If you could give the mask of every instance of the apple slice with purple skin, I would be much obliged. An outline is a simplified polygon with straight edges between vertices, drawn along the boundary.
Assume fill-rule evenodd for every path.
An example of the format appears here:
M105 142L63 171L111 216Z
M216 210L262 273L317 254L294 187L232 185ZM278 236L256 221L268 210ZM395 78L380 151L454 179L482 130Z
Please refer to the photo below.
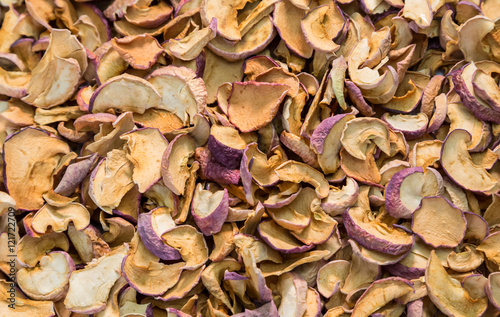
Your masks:
M229 197L227 189L212 192L212 191L203 189L203 185L199 183L195 190L191 207L191 213L195 222L205 236L207 236L219 233L228 215Z

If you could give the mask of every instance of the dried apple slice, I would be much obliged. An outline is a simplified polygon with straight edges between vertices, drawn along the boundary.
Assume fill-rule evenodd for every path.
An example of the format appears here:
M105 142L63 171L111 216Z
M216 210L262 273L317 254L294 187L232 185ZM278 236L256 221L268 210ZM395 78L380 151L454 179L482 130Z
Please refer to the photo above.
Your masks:
M44 300L51 300L56 301L61 299L65 296L69 286L69 278L71 274L75 269L75 265L72 259L67 253L59 251L55 251L49 253L41 258L39 265L33 268L24 268L18 271L16 278L19 286L30 298L41 301ZM50 279L50 283L46 282Z
M159 26L168 20L171 16L173 9L170 5L164 2L160 2L156 5L142 6L144 5L137 5L138 0L136 3L126 8L126 13L124 16L127 21L131 23L142 27L149 28L153 28Z
M64 301L65 306L71 311L84 314L91 314L96 313L105 309L110 290L116 281L120 278L122 270L121 269L122 262L128 251L128 246L124 244L113 251L86 266L85 269L72 272L69 282L69 287L68 292Z
M208 258L208 248L202 233L190 225L183 225L170 229L162 235L162 238L166 244L178 250L182 258L186 262L184 269L189 270L194 270L204 265Z
M305 182L310 184L315 188L316 194L318 198L322 199L327 197L329 192L329 184L321 173L315 169L310 166L306 164L290 160L282 164L276 168L275 172L278 176L281 181L287 181L296 183Z
M126 148L128 153L127 158L134 166L132 177L133 181L138 185L139 192L143 193L161 178L160 170L163 152L167 149L168 143L158 129L146 128L135 130L121 135L119 139L126 140L127 144Z
M289 204L280 208L267 208L267 212L276 223L282 227L289 230L299 230L304 229L311 223L310 211L313 203L317 198L315 192L310 188L303 188L293 201Z
M289 233L286 229L276 224L273 220L261 222L258 226L258 230L260 235L265 242L272 248L281 252L286 253L301 253L309 250L313 248L314 244L308 245L303 244Z
M169 144L167 149L164 151L161 166L161 173L163 181L168 188L176 195L180 195L184 194L186 181L189 177L189 170L188 161L195 153L195 144L193 139L186 134L183 134L178 136Z
M156 108L167 110L177 115L185 125L189 122L193 121L196 114L202 111L206 104L207 93L202 78L197 78L195 72L187 68L170 65L170 66L160 68L149 74L146 78L155 88L161 94L161 99L156 106Z
M111 40L112 47L121 57L135 69L148 69L155 63L158 58L164 51L155 38L148 34L142 34L140 35L130 36L124 37L119 39L115 38Z
M182 262L171 264L166 264L160 263L158 258L147 249L142 242L137 233L132 240L129 254L123 259L122 268L123 275L130 285L139 292L144 295L151 296L159 296L163 294L177 283L183 268L186 263Z
M469 132L472 138L468 145L468 149L472 152L481 152L485 150L491 138L490 129L490 123L482 121L475 117L472 111L471 111L460 102L455 102L447 104L447 115L450 121L450 131L457 129L463 129Z
M285 316L298 317L303 316L307 308L306 300L308 287L306 281L301 278L296 273L285 273L278 278L277 287L278 292L281 294L281 302L278 308L279 316Z
M317 277L317 282L318 292L325 297L329 298L341 288L342 288L346 279L348 275L351 264L347 261L343 260L336 260L328 263L321 267L318 272Z
M220 262L214 262L209 265L202 273L201 278L203 284L210 293L211 294L226 306L229 308L232 306L229 301L228 297L221 287L221 283L223 279L226 271L227 272L237 271L241 268L241 264L234 259L231 258L227 258Z
M296 97L299 92L300 82L297 76L292 73L287 71L280 67L273 67L266 70L255 76L255 82L264 82L273 83L284 84L290 87L288 94L291 98Z
M383 213L379 213L376 218L371 211L366 210L362 207L352 207L343 213L344 225L349 236L363 246L369 249L393 255L399 255L410 250L414 242L413 234L409 234L405 231L392 225L384 222Z
M239 167L244 150L249 143L257 141L253 134L241 134L234 128L216 125L212 125L210 129L210 135L208 141L208 147L215 158L222 164L231 169L235 169Z
M467 149L468 145L472 138L470 133L465 130L457 129L450 132L444 141L441 153L441 164L447 175L463 188L469 190L489 194L497 192L500 188L498 181L482 167L474 164Z
M290 88L283 84L279 84L252 82L238 82L232 84L232 91L228 101L228 115L230 122L236 126L242 132L251 132L259 129L270 123L277 113L280 105L286 94ZM265 97L265 101L255 97L255 96Z
M5 185L9 194L17 203L18 208L24 210L37 210L43 206L43 200L42 195L50 190L53 185L53 181L52 174L55 170L62 156L68 154L70 150L68 145L60 139L53 137L43 131L31 128L26 128L15 134L10 135L3 145L3 154L4 166L3 173L5 181Z
M379 119L373 118L357 118L347 122L346 126L342 133L341 140L345 150L353 157L362 160L366 160L366 153L376 145L382 152L390 156L390 136L389 132L390 130L386 123Z
M413 214L412 230L428 244L434 247L455 247L461 242L464 237L467 224L462 211L454 206L449 201L442 197L426 197L421 200L420 206ZM435 212L439 209L439 213Z
M145 247L153 254L163 260L177 260L181 259L180 252L164 243L161 235L170 229L175 227L175 223L172 218L170 210L165 207L159 207L152 210L148 213L141 213L138 219L137 230Z
M439 173L433 169L429 169L424 172L423 167L413 167L404 169L395 173L386 185L385 196L385 206L389 214L396 218L404 218L408 219L412 217L413 212L419 207L422 198L429 196L435 196L443 194L443 181Z
M133 166L126 157L126 152L122 150L113 150L107 153L107 157L99 163L92 173L89 186L89 195L94 203L102 209L111 214L112 210L118 207L122 199L130 189L134 186L132 178Z
M481 69L477 69L473 77L472 83L474 88L474 93L494 109L497 111L500 111L500 94L498 91L498 86L493 78L488 74Z
M213 19L209 26L200 30L194 31L185 37L181 39L170 39L165 46L168 52L177 58L184 61L189 61L193 60L203 52L203 48L207 45L208 42L215 38L217 29L217 20Z
M204 190L202 184L198 184L195 190L192 203L191 210L194 220L197 225L206 237L220 232L228 214L228 200L229 198L227 189L221 190L214 192L208 190Z
M68 223L72 222L77 230L82 230L90 224L90 213L84 206L78 203L71 203L66 206L57 207L46 204L33 216L32 223L32 228L39 233L46 233L49 226L54 232L61 232L67 230Z
M494 306L498 309L499 309L500 305L500 273L496 272L489 274L487 285L485 289L489 299Z
M270 17L264 17L247 32L242 38L234 44L219 36L210 41L207 46L211 51L229 61L236 61L241 60L261 51L273 40L276 35L275 29Z
M105 112L109 109L117 109L123 112L128 111L143 114L148 108L159 107L161 100L161 96L153 85L147 81L139 77L126 74L111 78L100 86L93 94L89 104L89 110L94 113ZM135 94L123 94L124 89L125 91L133 90Z
M334 42L336 38L342 30L345 24L345 21L343 15L338 7L333 3L329 3L331 4L319 6L307 12L306 16L301 21L302 30L306 41L315 49L325 52L332 53L338 50L340 46Z
M54 302L50 301L39 301L27 299L18 288L13 286L11 287L12 283L5 280L0 280L0 312L6 316L27 316L27 315L35 317L52 317L57 315L54 309ZM14 296L12 301L9 293L10 290ZM15 306L15 310L11 308Z
M318 154L318 163L325 174L328 174L336 172L340 166L340 151L342 147L342 143L337 141L341 138L347 122L355 118L355 114L340 114L328 118L322 121L314 130L310 139L311 148Z
M495 25L493 21L487 17L482 15L476 15L462 24L458 30L458 44L467 61L476 61L487 60L490 58L487 50L488 49L486 45L482 43L484 37L494 29ZM475 38L481 44L475 45L471 45L470 40Z
M390 115L389 113L385 113L382 118L389 126L389 127L395 131L401 131L404 135L406 140L411 140L419 138L423 136L426 132L428 121L428 119L426 115L422 113L415 115L408 115L402 114Z
M390 278L381 279L374 282L363 294L358 300L352 312L351 316L355 317L364 316L369 316L392 301L411 292L413 292L412 283L408 280L396 277L388 277Z
M217 90L223 83L241 81L243 77L243 60L234 62L230 62L223 58L215 54L210 50L206 49L204 52L206 57L203 78L207 92L207 104L213 103L216 100Z
M73 225L69 225L67 233L70 239L80 258L84 263L88 263L95 259L99 258L104 255L110 252L110 248L108 244L101 238L101 234L98 229L91 225L84 229L79 232ZM127 240L126 236L121 239Z
M430 26L433 19L433 9L431 5L430 1L421 1L412 0L405 2L403 13L403 16L408 19L413 20L420 28L425 28Z
M286 44L288 48L301 57L310 58L313 52L313 47L308 44L302 32L301 21L306 17L307 10L302 8L296 7L291 1L287 0L286 1L282 1L276 4L275 7L273 19L281 38Z
M477 246L476 250L481 251L486 257L488 261L489 261L497 267L499 267L500 265L500 254L498 251L498 244L500 240L500 233L496 232L489 235L482 241L481 242L479 246Z
M241 33L238 26L238 21L237 17L238 11L243 9L248 1L249 0L239 0L235 2L229 2L226 0L206 0L202 2L200 15L205 26L209 25L214 18L218 21L219 26L217 32L221 36L230 41L237 41L241 40Z
M342 214L347 208L355 204L358 198L359 192L359 187L356 181L349 177L346 177L346 185L341 187L343 188L331 187L328 195L321 203L321 208L327 213L331 216L338 216Z
M425 279L429 297L436 306L445 314L449 316L479 316L487 309L488 303L488 298L483 298L473 299L465 289L461 287L458 281L450 277L436 255L435 251L431 251L427 268L425 274Z
M283 259L279 253L268 246L263 242L255 237L249 234L238 233L234 235L234 243L236 247L236 251L241 254L244 254L245 250L247 250L252 253L254 263L259 263L263 261L270 261L276 263L282 263Z

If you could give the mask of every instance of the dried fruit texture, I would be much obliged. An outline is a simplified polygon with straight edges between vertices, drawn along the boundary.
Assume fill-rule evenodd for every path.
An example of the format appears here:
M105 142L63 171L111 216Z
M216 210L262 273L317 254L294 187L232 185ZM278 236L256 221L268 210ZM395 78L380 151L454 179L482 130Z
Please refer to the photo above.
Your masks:
M2 145L0 189L0 247L17 252L17 264L11 268L9 252L0 252L0 276L16 275L17 283L0 282L0 316L235 316L296 317L343 316L496 316L500 305L500 18L498 0L451 1L409 0L235 0L113 0L93 4L85 0L0 0L5 9L0 27L0 141ZM10 309L9 287L16 293L16 311ZM23 227L12 231L12 221Z

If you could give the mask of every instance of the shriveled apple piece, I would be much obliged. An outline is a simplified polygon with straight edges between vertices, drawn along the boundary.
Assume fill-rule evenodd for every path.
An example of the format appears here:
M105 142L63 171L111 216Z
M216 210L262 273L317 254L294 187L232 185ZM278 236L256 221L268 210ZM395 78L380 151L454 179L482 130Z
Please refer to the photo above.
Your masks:
M161 97L160 101L155 106L159 109L163 109L171 112L178 116L185 125L190 122L193 122L195 115L205 107L206 103L207 93L202 79L196 77L195 72L187 68L170 65L170 66L160 68L149 74L146 78L154 87L159 93Z
M389 113L385 113L381 119L387 122L391 129L402 132L407 140L411 140L416 139L424 135L427 129L428 119L426 115L422 113L415 115L408 115L402 114L390 115Z
M286 253L300 253L311 249L315 246L313 244L309 245L303 244L288 232L288 231L271 220L272 221L265 221L261 222L258 226L258 231L263 240L272 248L281 252Z
M396 277L388 277L390 278L381 279L374 282L362 295L357 302L352 312L352 317L368 316L392 301L411 292L413 292L412 283L408 280Z
M216 262L221 260L228 256L235 248L234 239L234 235L238 234L239 230L235 223L224 223L222 227L221 231L213 235L214 243L214 247L211 252L209 258L211 261Z
M421 1L411 0L405 2L404 6L403 15L404 17L414 21L418 26L422 28L429 27L433 19L433 10L430 1Z
M288 94L291 98L296 97L299 92L300 82L297 76L292 73L287 71L280 67L273 67L266 70L255 76L255 82L266 82L271 83L284 84L290 87Z
M340 166L340 151L342 147L342 143L338 141L342 135L347 122L355 118L355 114L340 114L328 118L322 121L314 130L310 139L311 148L318 154L318 162L323 172L327 174L334 173Z
M500 233L496 232L495 232L486 237L480 244L481 245L477 246L476 250L483 252L486 257L488 261L490 261L495 265L498 267L500 266L500 253L498 250L498 244L500 240Z
M465 245L460 252L451 252L447 258L448 266L452 269L457 272L469 272L474 270L478 268L484 261L484 257L482 253L476 250L476 247L472 245Z
M183 225L170 229L162 235L162 238L166 244L178 250L182 258L186 262L184 269L193 270L198 268L205 264L208 258L208 248L202 233L201 233L195 228L189 225Z
M218 34L228 40L233 41L241 40L241 33L238 27L238 21L237 17L238 11L243 9L248 1L249 0L239 0L235 2L224 0L207 0L202 2L201 10L200 14L204 25L209 25L211 21L215 18L219 25L217 32Z
M165 207L159 207L152 210L148 213L143 213L139 214L137 229L143 243L148 250L156 256L163 260L177 260L181 258L180 253L175 249L165 244L161 235L170 229L175 227L175 223L172 218L171 214L171 210Z
M24 210L37 210L43 206L43 200L42 195L50 190L53 185L53 179L51 175L55 170L62 156L70 152L69 146L61 140L51 136L45 132L37 129L30 128L26 128L17 133L10 135L4 144L3 149L4 170L3 174L5 181L5 185L9 194L17 203L18 208Z
M52 317L57 315L54 309L54 302L50 301L39 301L27 299L18 288L11 287L12 283L2 279L0 282L0 313L6 316L11 316L20 317L24 316L43 317ZM14 291L10 294L14 294L13 301L10 300L10 295L7 291ZM11 308L15 306L15 310Z
M302 29L305 39L314 49L331 53L336 51L341 47L334 42L335 39L343 29L345 23L344 18L339 8L334 3L330 3L326 5L319 6L309 11L301 22Z
M78 203L72 203L61 207L57 207L46 204L33 216L32 223L33 229L39 233L46 233L49 226L54 232L61 232L66 230L69 223L72 222L77 230L81 230L88 226L90 222L90 213L84 206Z
M214 262L209 265L202 273L201 278L203 284L210 293L216 298L229 308L233 307L232 306L226 293L222 289L220 285L224 277L225 272L237 271L241 268L241 264L235 260L231 258L227 258L220 262Z
M69 279L70 275L75 269L75 265L72 259L67 253L59 251L54 251L42 257L39 264L33 268L24 268L19 271L16 276L19 287L32 299L41 300L52 300L56 301L61 299L65 296L69 286Z
M458 281L450 277L436 255L435 251L431 251L427 268L425 274L425 279L429 297L436 306L445 314L449 316L480 316L487 308L489 299L485 298L473 299L465 289L461 287Z
M357 118L347 122L346 126L342 133L341 140L342 144L347 152L354 157L361 160L365 160L367 158L366 154L372 147L376 146L383 152L388 155L390 155L390 137L389 132L390 130L386 123L385 123L379 119L373 118Z
M74 247L80 258L84 263L88 263L95 259L99 258L104 255L110 252L110 248L108 244L102 238L100 231L96 228L94 226L90 225L86 228L80 231L76 229L72 224L68 226L67 234ZM130 240L125 236L121 237L124 241L129 242Z
M199 56L208 42L215 38L217 29L217 20L213 19L209 26L200 30L195 31L185 37L181 39L170 39L166 46L167 51L177 58L185 61L189 61L194 59Z
M84 314L96 313L105 309L110 290L114 284L120 277L122 272L121 268L122 262L128 251L128 245L124 244L106 255L92 262L82 270L74 271L71 275L69 282L69 289L64 302L65 306L72 311Z
M169 289L166 293L161 296L161 300L168 301L176 300L177 299L182 299L186 295L194 288L197 286L201 278L201 274L205 268L205 266L201 266L200 268L193 270L183 270L180 277L175 286Z
M247 32L240 40L235 43L229 42L221 36L218 36L209 42L207 46L212 52L224 58L229 61L239 61L261 51L273 40L276 35L276 31L270 17L264 17Z
M178 116L166 110L156 109L151 108L147 110L142 114L133 113L135 123L143 127L155 128L159 129L162 134L165 134L173 131L177 129L181 129L184 125Z
M113 150L107 153L107 158L103 159L97 166L92 173L89 188L89 194L95 204L107 212L112 214L112 210L118 207L122 199L130 189L134 186L132 178L133 166L126 157L126 152L122 150Z
M482 121L475 117L473 112L471 111L460 102L455 102L447 104L447 115L450 121L450 131L457 129L462 129L467 131L471 134L472 140L469 141L468 148L471 152L480 152L484 151L490 141L490 123Z
M251 132L259 129L267 125L275 116L283 99L290 88L283 84L278 84L254 82L240 82L238 83L233 83L231 95L228 99L228 115L230 122L236 126L242 132ZM263 100L259 99L260 96Z
M195 222L205 236L212 235L220 231L228 215L229 198L227 189L212 192L209 190L204 190L202 184L199 183L196 188L194 193L191 212Z
M203 79L207 92L207 103L213 103L216 99L217 89L224 83L239 81L241 81L243 76L243 60L235 62L231 62L215 54L210 50L205 50L205 66L203 74Z
M320 201L316 198L311 205L311 209L309 215L311 220L309 224L303 229L291 231L292 235L302 242L308 245L311 244L318 245L323 243L328 240L333 233L337 225L337 222L323 211L323 210L320 206ZM312 195L312 190L304 187L304 191L307 189L311 190L311 197Z
M144 128L126 133L120 136L120 139L127 141L127 158L134 166L132 177L133 181L139 186L139 192L143 193L161 178L160 170L163 152L167 149L168 143L158 129L148 128Z
M278 278L277 287L278 292L281 294L281 302L278 308L279 315L282 316L298 317L303 316L307 308L306 300L308 287L306 281L301 278L296 273L285 273Z
M310 188L303 188L294 200L287 205L280 208L268 208L267 211L276 223L286 229L291 230L300 230L305 228L311 223L310 211L313 203L317 198L315 192Z
M349 273L349 269L351 264L347 261L343 260L336 260L328 263L321 267L318 272L317 278L317 282L318 292L325 297L329 298L341 288L344 286L345 279L346 279Z
M381 274L381 268L379 265L365 261L365 260L355 253L353 253L349 270L348 274L343 282L343 286L340 287L340 291L345 294L348 294L354 291L362 288L369 284L373 283Z
M43 57L34 69L27 90L28 95L21 99L25 102L41 108L48 108L56 106L65 102L70 98L77 88L81 75L86 69L88 65L86 52L84 47L70 31L65 29L52 29L49 45L46 52Z
M418 209L416 209L413 215L412 229L414 233L421 237L426 243L434 247L455 247L461 242L464 237L467 224L462 211L457 208L444 198L440 197L424 197Z
M145 247L137 233L132 240L129 254L123 259L122 268L123 275L133 288L142 294L149 296L159 296L163 294L177 283L185 263L186 262L179 262L172 264L166 264L160 263L158 258Z
M489 74L478 68L473 76L473 80L472 82L474 89L475 94L487 103L494 109L497 111L500 111L500 94L498 91L498 86L493 78Z
M329 192L329 184L321 173L315 169L310 166L303 163L298 162L294 161L287 161L276 168L275 172L278 176L281 181L288 181L296 183L305 182L310 184L315 188L317 196L321 199L327 197Z
M243 249L250 251L252 253L254 261L257 263L264 261L270 261L276 263L282 263L283 260L279 252L272 249L268 246L262 241L253 236L248 234L239 233L234 235L234 243L236 247L237 252L242 254L245 252Z
M161 2L156 5L145 6L139 3L136 3L127 8L127 11L124 17L129 22L135 25L147 28L153 28L161 25L168 20L171 16L173 9L168 3Z
M489 55L486 50L486 45L482 44L482 42L479 45L472 45L469 40L474 39L483 42L483 38L494 29L495 23L487 17L482 15L476 15L462 24L458 30L458 44L467 61L480 61L489 59Z
M356 181L349 177L346 177L346 185L342 186L342 188L332 187L331 186L328 196L322 200L321 206L325 212L332 216L336 216L340 215L349 207L353 205L356 201L358 197L359 191L359 187Z
M492 273L488 276L488 280L485 290L486 288L486 293L489 299L494 306L498 309L499 309L500 305L500 273L496 272Z
M153 85L147 81L139 77L127 74L122 75L111 78L100 86L93 94L89 104L89 110L94 113L105 112L110 108L119 110L124 112L129 111L142 114L149 108L157 107L158 108L161 102L161 97L159 93ZM135 94L123 94L124 90L128 91L133 90Z
M186 181L189 177L189 171L188 160L195 154L195 142L188 134L183 134L178 136L170 143L165 151L164 150L161 166L161 173L164 184L176 195L182 195L185 191Z
M496 179L482 167L474 164L467 149L467 145L471 140L471 133L461 129L456 129L449 133L444 142L441 154L441 164L445 172L459 185L463 188L469 190L489 194L497 192L500 188L500 185Z
M280 2L275 5L274 16L274 22L282 39L290 50L302 57L307 58L311 58L314 49L307 42L302 31L301 23L302 19L306 17L307 10L302 8L296 7L290 0Z
M423 197L432 196L443 194L443 181L440 174L436 171L432 169L428 169L424 172L423 167L413 167L404 169L395 173L387 184L385 194L385 205L388 213L395 218L411 218L414 211L418 208Z
M210 150L212 155L221 163L229 168L234 169L239 167L242 155L244 150L249 143L257 141L254 134L240 134L235 128L216 125L213 125L210 129L210 135L208 141L208 147Z
M117 39L117 38L112 39L111 43L115 51L128 63L134 68L139 69L149 69L156 61L159 55L163 53L164 51L155 38L148 34L143 34L141 35L129 36Z
M350 237L355 240L363 246L369 249L393 255L399 255L410 250L413 244L413 235L408 233L401 229L397 228L390 224L384 222L383 212L381 212L375 217L372 212L361 207L352 207L343 213L344 225Z

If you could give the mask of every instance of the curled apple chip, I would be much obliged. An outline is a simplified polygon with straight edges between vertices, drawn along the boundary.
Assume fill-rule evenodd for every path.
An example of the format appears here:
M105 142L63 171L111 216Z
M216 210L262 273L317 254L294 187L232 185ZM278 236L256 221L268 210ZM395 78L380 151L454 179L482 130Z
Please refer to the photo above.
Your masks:
M415 115L408 115L402 114L390 115L389 113L385 113L382 118L389 126L389 127L395 131L401 131L404 135L407 140L412 140L421 137L425 134L427 128L428 120L427 116L422 113Z
M82 230L90 224L90 213L84 206L78 203L72 203L61 207L57 207L46 204L33 216L32 223L32 228L39 233L46 233L49 227L55 232L61 232L67 230L68 223L72 222L77 230Z
M305 39L314 49L331 53L336 51L341 47L334 42L336 38L343 29L345 22L343 15L338 7L333 3L316 7L308 12L301 22L302 29Z
M70 31L65 29L52 29L49 45L43 57L33 70L31 78L27 88L27 94L22 100L25 102L41 108L50 108L61 104L67 101L77 89L81 75L86 69L88 65L86 52L84 47Z
M235 169L239 167L244 150L249 143L257 141L257 140L253 134L248 134L240 133L235 129L230 127L214 125L210 129L210 135L208 141L208 147L210 150L212 155L222 164L231 169Z
M162 238L166 244L178 250L185 263L184 269L189 270L194 270L204 265L208 258L208 248L202 233L198 232L196 228L189 225L182 225L170 229L162 235Z
M490 129L490 125L488 122L482 121L475 117L472 111L471 111L460 102L455 102L447 104L447 115L450 120L450 131L457 129L462 129L467 131L471 134L472 140L469 141L468 148L471 152L481 152L485 150L491 138Z
M3 173L5 181L5 185L9 194L17 203L18 208L24 210L37 210L43 206L43 200L42 195L50 190L53 185L53 179L51 175L55 170L61 158L70 152L69 146L65 142L58 138L54 137L43 131L29 127L9 136L3 146L3 158L4 162Z
M392 301L411 292L413 292L412 283L408 280L396 277L388 277L390 278L381 279L374 282L363 294L358 300L352 312L351 316L368 316L388 304Z
M188 161L195 153L195 144L193 139L186 134L182 134L174 138L163 154L161 166L161 175L164 183L174 194L179 195L184 194L185 190L186 182L190 175L189 170Z
M500 241L500 233L496 232L489 235L477 246L476 250L481 251L485 255L487 260L494 264L496 267L500 266L500 254L498 251L498 241Z
M414 167L401 170L393 174L386 186L385 195L385 206L389 214L396 218L411 218L413 213L419 206L422 198L429 196L435 196L443 194L443 180L440 174L435 170L429 168L424 172L423 167Z
M351 207L343 213L344 225L349 236L363 246L368 249L386 253L390 255L399 255L410 250L414 242L413 235L384 221L384 213L380 212L376 217L370 210L366 210L362 207Z
M258 23L251 27L249 31L242 37L242 39L233 44L222 37L218 36L209 42L207 46L212 52L226 59L226 60L235 62L246 58L263 50L275 38L276 34L273 23L270 17L263 17ZM221 25L219 21L217 25Z
M150 128L142 128L144 129L135 130L121 135L120 139L127 141L127 159L134 165L132 177L134 183L138 185L139 192L143 193L161 178L160 170L163 152L167 149L168 143L158 129Z
M90 263L83 270L76 270L72 272L69 281L69 287L68 292L64 301L64 305L71 311L84 314L96 313L105 309L110 291L116 281L121 277L122 271L121 267L123 260L127 254L128 250L128 245L124 244L111 252Z
M192 207L191 212L195 222L204 235L208 236L220 232L228 214L229 195L227 189L212 192L203 188L202 184L198 184L195 190L192 202Z
M142 242L138 234L136 234L131 242L129 254L125 256L121 267L123 275L130 285L141 294L151 296L158 296L163 295L166 291L174 286L177 282L184 266L186 262L179 262L171 264L164 264L160 262L158 258L147 249Z
M383 152L388 155L390 155L390 130L386 123L379 119L373 118L357 118L347 122L346 126L342 133L341 140L344 149L353 157L364 161L367 157L366 153L376 146Z
M303 316L307 308L306 300L308 287L306 281L296 274L294 273L285 273L278 278L277 287L278 292L281 294L281 302L278 308L279 316L291 316L296 317Z
M209 26L200 30L194 31L187 36L181 39L170 39L166 46L168 52L177 58L184 61L190 61L197 58L203 51L203 49L209 41L215 38L217 29L217 20L213 19Z
M80 231L76 229L74 225L69 225L68 227L67 234L74 247L80 258L84 263L90 263L93 259L98 258L110 252L110 248L106 241L103 240L101 233L98 229L91 225L84 229ZM131 241L125 236L121 238L127 242Z
M89 195L94 203L102 209L109 213L110 213L119 206L121 201L130 189L134 186L132 178L133 170L133 165L126 157L126 152L123 150L112 150L106 155L108 156L99 163L92 173L89 186Z
M261 222L258 226L258 231L263 240L272 248L279 251L283 253L300 253L304 252L313 248L314 244L308 245L303 244L292 235L285 229L274 222L273 220Z
M139 69L149 69L156 61L159 55L163 53L164 51L155 38L148 34L140 34L142 35L129 36L117 39L117 38L112 39L111 42L114 50L128 63L134 68Z
M436 306L444 313L449 316L479 316L487 309L488 303L488 298L481 298L475 299L461 286L459 282L448 275L445 269L441 264L435 252L436 251L431 251L430 257L428 263L425 274L425 279L429 297Z
M412 230L428 244L434 247L455 247L461 242L464 237L467 224L462 211L451 204L449 201L442 197L424 197L419 207L413 214ZM449 224L443 227L444 223Z
M317 199L315 192L310 188L303 188L293 200L288 204L280 208L267 208L267 212L276 223L282 227L289 230L301 230L306 228L311 222L310 211L312 207L312 203Z
M148 213L142 213L139 215L137 229L142 242L148 250L156 256L163 260L177 260L181 259L181 255L176 249L169 246L162 240L162 234L176 226L172 218L170 209L164 207L159 207L152 210Z
M324 176L324 175L312 167L306 164L295 161L290 160L282 164L276 168L275 172L278 176L281 181L287 181L297 183L305 182L315 187L316 194L318 198L322 199L327 197L329 192L329 185Z
M274 16L274 22L282 39L290 50L302 57L309 58L313 55L313 47L307 42L302 30L301 21L306 17L307 9L297 7L289 0L279 2L275 5Z
M160 68L149 74L146 78L149 83L158 91L161 97L154 108L163 109L173 113L179 117L185 125L190 122L193 122L195 115L205 107L206 103L207 93L202 79L197 77L194 71L187 68L170 65L170 66Z
M12 286L12 283L5 280L0 280L0 313L11 316L22 316L27 315L37 317L50 317L57 316L54 307L54 302L50 301L39 301L27 299L17 287ZM8 291L12 291L13 297L10 297ZM15 306L15 310L11 308Z
M493 272L495 273L491 273L488 277L488 280L486 288L486 292L491 303L498 309L500 306L500 273L496 272Z
M441 164L444 170L448 175L452 179L463 188L469 190L489 194L497 192L500 188L500 185L496 179L481 166L474 164L468 151L468 144L471 140L471 134L465 130L457 129L450 132L444 141L441 153Z
M348 275L351 264L347 261L343 260L336 260L328 263L321 267L318 271L317 280L318 292L325 297L329 298L341 288L344 286L344 283Z
M94 113L106 112L109 109L117 109L124 112L129 111L142 114L149 108L157 107L158 108L161 102L161 97L154 85L139 77L127 74L123 74L112 78L102 84L93 94L89 104L89 110ZM123 90L133 90L134 94L123 94Z
M355 204L358 198L359 192L359 187L356 181L349 177L346 177L346 184L340 188L341 187L331 187L328 196L320 202L323 210L331 216L336 216L340 215L349 207Z
M52 300L56 301L61 299L65 296L69 286L69 278L71 274L75 269L75 265L72 259L67 253L59 251L53 251L44 256L40 260L39 265L33 268L22 268L17 274L17 279L19 287L31 298L37 300Z
M230 122L242 132L251 132L259 129L271 122L277 113L281 103L290 88L283 84L278 84L259 82L238 82L232 84L232 90L228 100L228 117ZM260 97L264 100L254 97Z
M221 36L228 40L233 41L241 40L241 33L238 26L238 18L237 20L238 11L243 9L248 1L249 0L239 0L236 2L230 2L223 0L205 0L202 5L200 14L204 25L209 25L214 18L218 21L219 26L217 32Z

